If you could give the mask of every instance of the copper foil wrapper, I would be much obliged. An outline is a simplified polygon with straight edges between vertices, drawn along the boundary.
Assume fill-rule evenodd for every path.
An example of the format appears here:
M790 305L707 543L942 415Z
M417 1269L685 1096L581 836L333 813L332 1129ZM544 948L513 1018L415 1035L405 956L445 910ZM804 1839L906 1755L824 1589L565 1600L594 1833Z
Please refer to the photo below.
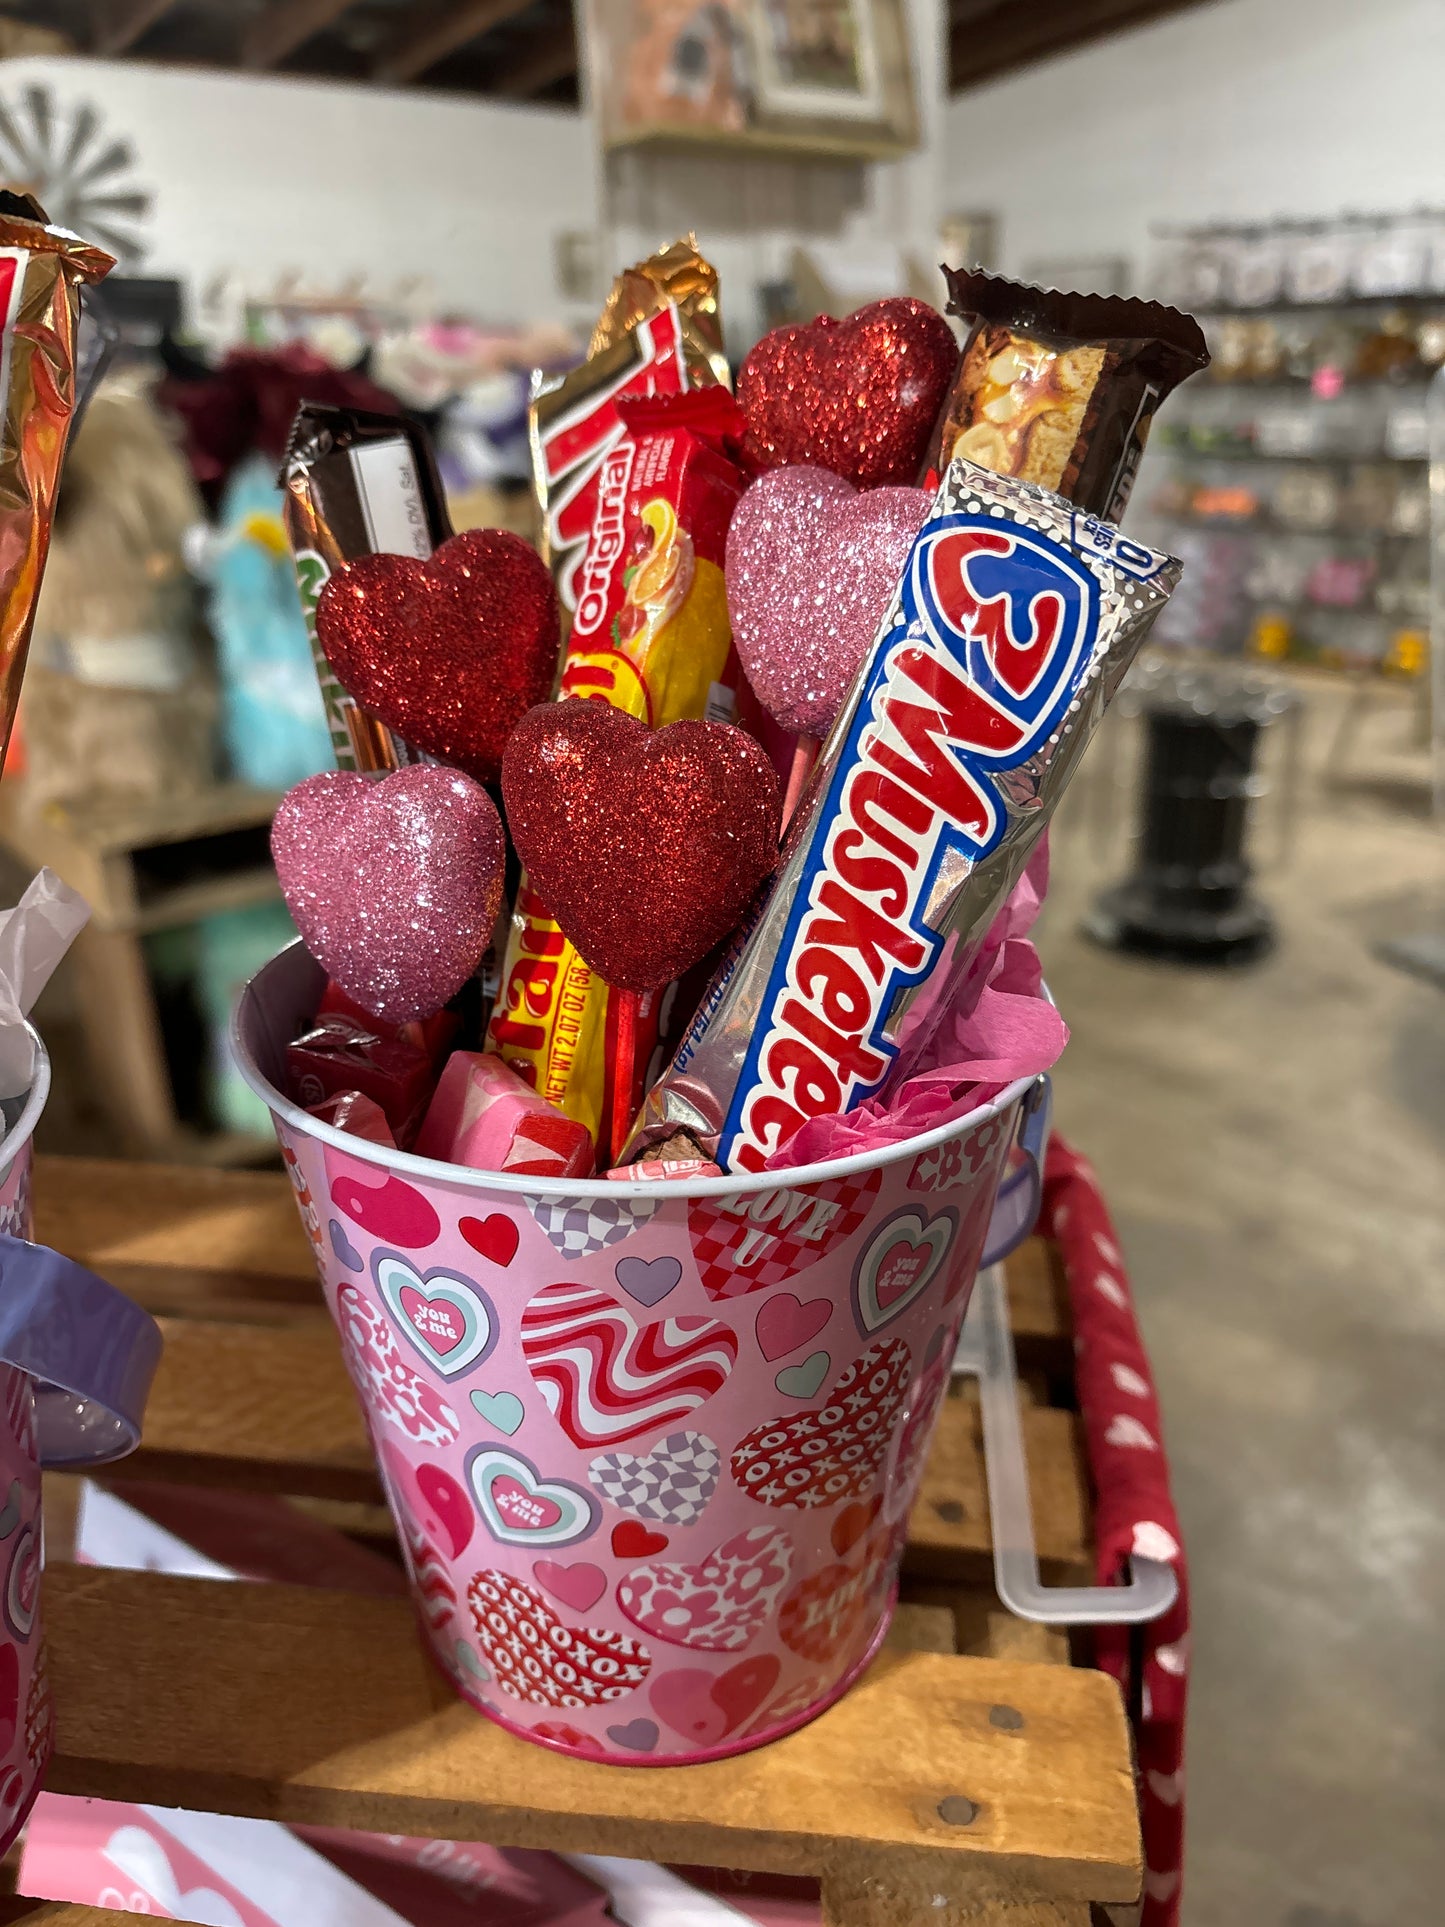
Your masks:
M790 827L779 869L725 958L670 1069L650 1092L627 1154L635 1159L682 1130L728 1170L760 1171L808 1117L846 1112L905 1078L923 1055L1114 693L1178 578L1180 565L1044 490L957 460L950 465L874 644L856 676Z
M936 436L932 467L940 471L957 457L1055 491L1089 513L1117 522L1127 503L1154 414L1165 397L1184 379L1208 365L1209 353L1195 319L1166 306L1134 299L1043 290L981 272L943 269L950 291L949 310L973 325Z
M540 511L543 553L553 572L566 621L575 614L581 592L579 578L590 545L604 535L609 506L605 477L608 459L626 432L616 403L629 398L682 393L693 387L728 383L728 365L722 352L716 275L687 238L619 275L596 328L586 361L560 374L534 373L529 418L534 485Z
M315 609L325 584L340 565L375 553L399 553L425 559L452 533L429 441L419 426L403 417L309 403L298 411L278 479L284 493L283 515L337 767L344 770L388 771L420 760L402 739L354 701L338 681L321 648L316 630Z
M616 345L638 322L660 312L671 301L688 323L689 338L687 349L693 386L709 382L729 384L729 369L724 352L716 270L698 253L694 236L690 234L617 275L588 345L588 359Z
M31 196L0 191L0 390L4 399L3 437L0 441L0 768L10 741L38 595L48 552L57 488L77 402L76 350L81 284L99 282L115 264L112 257L67 231L52 226Z

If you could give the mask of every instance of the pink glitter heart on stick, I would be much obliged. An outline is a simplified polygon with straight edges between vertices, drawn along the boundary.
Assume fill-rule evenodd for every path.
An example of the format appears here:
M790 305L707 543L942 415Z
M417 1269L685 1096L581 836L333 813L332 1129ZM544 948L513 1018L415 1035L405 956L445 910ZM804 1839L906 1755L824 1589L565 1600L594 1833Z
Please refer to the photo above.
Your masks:
M887 486L857 494L848 482L821 468L799 465L766 472L746 492L733 515L726 546L726 587L734 639L753 690L780 725L805 736L822 738L830 727L853 676L877 632L931 500L926 490Z
M351 772L325 772L291 788L276 811L271 838L272 853L287 906L309 951L344 991L379 1019L394 1025L426 1016L442 1007L472 975L492 938L503 886L505 841L497 809L482 786L454 769L416 765L378 779Z

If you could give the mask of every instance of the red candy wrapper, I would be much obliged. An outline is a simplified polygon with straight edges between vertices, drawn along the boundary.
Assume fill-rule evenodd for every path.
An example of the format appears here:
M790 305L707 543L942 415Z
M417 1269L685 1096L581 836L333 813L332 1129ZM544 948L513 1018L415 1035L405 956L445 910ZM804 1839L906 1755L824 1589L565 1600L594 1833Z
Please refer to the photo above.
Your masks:
M424 1018L389 1027L369 1013L333 981L328 980L317 1010L318 1018L331 1015L342 1016L375 1036L390 1036L423 1051L434 1065L439 1066L450 1048L460 1027L460 1020L454 1012L445 1007Z
M374 1101L384 1115L399 1148L408 1149L419 1126L435 1082L435 1067L425 1051L410 1043L337 1015L323 1018L287 1047L288 1078L294 1100L308 1109L345 1093L358 1093Z
M347 1090L309 1107L310 1114L335 1128L391 1148L397 1148L395 1138L384 1113L374 1100L355 1090Z
M544 1177L583 1177L591 1174L594 1162L592 1137L587 1128L551 1106L493 1053L453 1052L442 1073L414 1147L417 1155L474 1169Z

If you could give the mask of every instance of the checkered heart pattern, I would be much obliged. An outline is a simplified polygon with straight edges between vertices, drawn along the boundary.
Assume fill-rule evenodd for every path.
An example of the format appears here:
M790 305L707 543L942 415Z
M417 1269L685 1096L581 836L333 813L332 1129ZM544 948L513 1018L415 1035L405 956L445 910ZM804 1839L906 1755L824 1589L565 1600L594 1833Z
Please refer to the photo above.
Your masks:
M651 1220L661 1202L642 1199L604 1198L577 1204L565 1199L533 1196L525 1200L532 1216L553 1246L564 1258L577 1259L591 1256L623 1240Z
M600 1495L625 1512L680 1527L693 1523L703 1512L716 1486L721 1464L720 1452L712 1440L697 1432L681 1431L667 1435L645 1458L623 1452L604 1454L591 1461L588 1472L589 1482Z
M877 1170L832 1182L724 1199L696 1198L689 1206L689 1234L704 1289L710 1298L721 1301L754 1293L784 1282L827 1255L864 1223L878 1194L882 1174Z

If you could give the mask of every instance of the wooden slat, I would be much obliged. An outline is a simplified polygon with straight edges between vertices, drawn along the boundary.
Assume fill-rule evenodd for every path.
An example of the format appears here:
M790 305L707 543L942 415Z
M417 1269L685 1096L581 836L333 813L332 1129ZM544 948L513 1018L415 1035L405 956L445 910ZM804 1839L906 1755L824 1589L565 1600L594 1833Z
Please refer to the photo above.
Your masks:
M741 1758L708 1766L627 1772L558 1756L507 1735L457 1700L422 1655L408 1603L398 1600L61 1567L47 1574L45 1604L58 1716L57 1751L49 1783L56 1792L250 1814L287 1821L787 1872L854 1873L861 1855L883 1890L924 1882L950 1906L985 1880L1022 1895L1106 1902L1134 1899L1141 1883L1138 1831L1126 1720L1115 1683L1095 1672L889 1651L839 1704L800 1732ZM1009 1732L989 1720L1000 1702L1019 1711L1023 1725ZM976 1809L961 1825L957 1801Z
M570 29L559 23L545 33L534 37L493 69L489 77L492 91L504 98L527 99L575 73L578 67L578 55L575 39Z
M79 1904L39 1901L18 1896L0 1900L0 1927L134 1927L137 1916L133 1913L88 1907Z
M35 1163L36 1236L102 1272L113 1262L163 1264L314 1280L314 1270L288 1182L280 1174L220 1172L194 1168L94 1159L39 1157Z
M175 0L106 0L96 11L90 50L101 57L115 56L129 49L170 10Z
M399 84L415 79L457 49L488 32L493 27L526 10L533 0L455 0L454 4L439 10L422 9L420 19L414 6L404 9L408 23L403 33L379 55L373 67L373 78L385 84Z
M263 70L274 66L311 38L340 18L351 4L351 0L272 0L246 28L241 41L239 64L248 69Z
M1203 4L1203 0L1072 0L1068 6L1022 6L1015 0L995 0L991 6L966 8L955 20L950 33L950 79L953 92L963 91L1037 62L1131 30Z

